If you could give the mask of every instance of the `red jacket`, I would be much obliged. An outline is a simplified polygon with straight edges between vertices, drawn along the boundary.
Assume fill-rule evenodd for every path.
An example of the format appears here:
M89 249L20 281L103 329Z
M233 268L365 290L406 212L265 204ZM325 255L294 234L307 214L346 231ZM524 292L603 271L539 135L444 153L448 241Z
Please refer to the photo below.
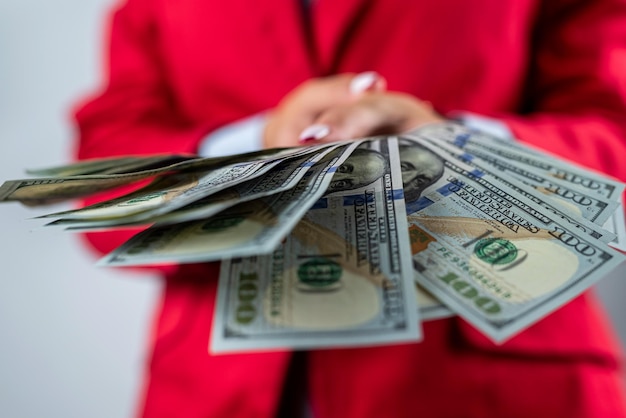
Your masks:
M196 151L199 141L208 133L225 124L275 106L284 95L307 78L343 72L377 71L387 78L389 89L408 92L433 103L443 114L460 109L503 119L519 139L626 180L626 6L625 0L486 1L313 0L308 20L304 20L299 0L238 1L158 0L129 0L113 13L106 83L101 93L81 106L76 115L80 133L79 157ZM618 369L618 349L591 295L583 295L500 347L494 345L459 318L427 322L424 343L374 348L314 351L306 354L308 392L313 411L318 417L626 417ZM215 263L163 269L168 279L162 307L154 330L154 349L142 412L146 417L271 417L276 413L291 352L210 356L207 352L218 267ZM99 251L109 251L129 236L127 232L91 234L89 239Z

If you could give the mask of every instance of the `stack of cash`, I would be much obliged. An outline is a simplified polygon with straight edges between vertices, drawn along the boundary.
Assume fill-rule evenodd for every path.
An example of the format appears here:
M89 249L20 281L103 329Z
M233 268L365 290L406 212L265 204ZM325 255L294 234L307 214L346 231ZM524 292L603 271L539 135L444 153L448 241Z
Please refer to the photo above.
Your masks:
M377 345L421 340L421 322L458 314L496 342L503 342L574 298L616 268L625 257L610 246L625 250L624 215L621 200L624 184L514 142L504 140L451 123L430 125L407 134L296 148L275 149L217 158L177 155L107 158L28 172L37 178L7 181L0 188L0 201L18 201L28 205L42 205L135 185L132 192L82 208L49 214L47 226L74 231L96 231L142 226L143 230L99 261L104 267L221 261L221 269L210 349L211 353L292 348L297 349Z

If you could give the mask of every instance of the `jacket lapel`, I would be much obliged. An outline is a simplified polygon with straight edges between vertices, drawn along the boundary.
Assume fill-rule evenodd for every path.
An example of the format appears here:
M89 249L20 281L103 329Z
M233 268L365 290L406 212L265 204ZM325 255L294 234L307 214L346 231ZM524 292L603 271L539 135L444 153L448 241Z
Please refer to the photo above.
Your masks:
M372 0L312 0L312 35L317 65L321 75L328 75L336 71L343 52L353 32L360 23Z

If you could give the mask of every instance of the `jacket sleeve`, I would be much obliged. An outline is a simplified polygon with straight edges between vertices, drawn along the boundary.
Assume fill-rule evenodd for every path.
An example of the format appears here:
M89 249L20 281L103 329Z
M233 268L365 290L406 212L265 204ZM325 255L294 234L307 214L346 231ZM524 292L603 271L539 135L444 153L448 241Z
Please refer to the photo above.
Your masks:
M626 0L575 0L566 3L545 1L541 11L534 41L535 50L526 90L528 111L521 115L496 115L506 122L515 136L523 141L552 153L626 181L626 165L622 162L626 154Z
M139 0L128 0L115 10L110 21L110 35L108 51L108 61L105 65L106 74L102 91L79 106L75 113L75 120L78 130L77 159L122 155L144 155L160 153L196 153L198 144L211 128L186 119L177 109L177 104L167 81L165 69L158 48L158 31L149 6L155 2ZM85 234L87 239L98 252L108 253L139 230L122 231ZM107 193L86 200L87 204L113 197L113 193Z

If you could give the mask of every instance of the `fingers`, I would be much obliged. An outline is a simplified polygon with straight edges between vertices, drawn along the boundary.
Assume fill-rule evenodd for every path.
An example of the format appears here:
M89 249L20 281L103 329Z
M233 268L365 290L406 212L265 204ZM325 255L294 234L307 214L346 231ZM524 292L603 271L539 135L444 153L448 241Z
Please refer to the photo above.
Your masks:
M388 92L374 92L363 92L358 99L346 104L330 108L318 116L309 127L302 131L300 138L302 143L309 143L315 140L327 142L352 139L356 138L382 134L393 134L405 132L424 124L444 120L433 109L431 105L407 94Z
M381 105L374 99L370 96L356 102L341 106L334 107L321 114L315 121L315 126L325 127L325 130L319 129L318 133L326 132L323 137L319 136L316 139L328 142L351 139L370 135L382 129L389 123L387 113Z
M330 126L324 123L318 123L309 126L300 133L299 138L299 142L305 143L317 140L321 140L325 138L329 135L330 131Z
M344 103L350 100L350 83L356 75L347 73L334 76L311 79L304 82L286 96L279 106L281 107L289 105L297 107L299 111L321 111L331 106Z
M381 92L386 90L386 80L379 74L372 71L371 71L358 74L351 79L349 85L349 92L352 97L357 97L365 92Z
M304 82L285 97L269 116L264 133L264 146L269 147L299 146L303 139L309 140L320 139L326 135L324 128L317 127L307 128L312 126L319 117L330 109L347 105L356 100L364 94L368 94L372 92L383 92L386 88L386 80L375 72L366 72L358 74L342 74L334 76L315 79Z

